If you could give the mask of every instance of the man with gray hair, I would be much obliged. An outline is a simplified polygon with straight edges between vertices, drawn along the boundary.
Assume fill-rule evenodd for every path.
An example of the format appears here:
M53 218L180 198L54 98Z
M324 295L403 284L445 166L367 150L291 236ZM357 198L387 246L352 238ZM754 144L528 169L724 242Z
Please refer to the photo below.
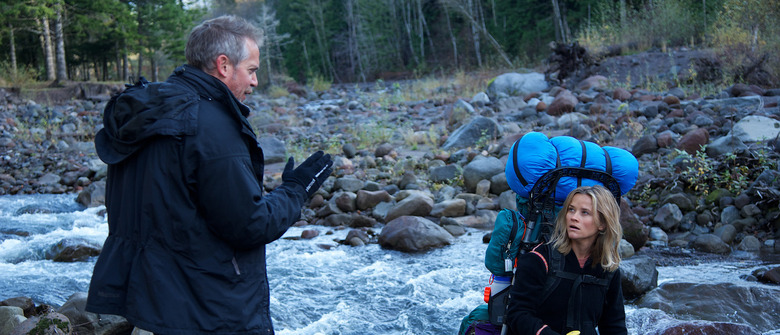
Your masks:
M99 131L95 140L98 156L108 164L106 199L109 233L94 269L86 309L93 313L122 315L136 327L161 335L192 334L273 334L264 246L281 237L288 228L299 219L303 204L331 174L331 158L319 150L296 168L291 156L282 172L282 185L265 195L263 191L263 154L247 118L250 109L242 103L257 85L256 71L259 66L259 33L250 23L235 16L224 16L204 22L191 31L186 47L187 64L177 68L165 82L149 83L143 79L109 102L104 112L104 128Z

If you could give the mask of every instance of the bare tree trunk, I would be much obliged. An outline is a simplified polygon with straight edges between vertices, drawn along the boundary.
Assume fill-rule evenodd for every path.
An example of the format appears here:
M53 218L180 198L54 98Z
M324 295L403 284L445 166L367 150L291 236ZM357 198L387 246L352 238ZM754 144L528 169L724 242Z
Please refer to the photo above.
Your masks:
M57 67L56 80L59 82L68 80L65 54L63 30L63 22L62 3L58 2L55 6L55 12L56 16L55 23L56 56L56 69Z
M553 9L554 16L554 20L556 35L556 40L563 43L567 43L566 29L564 27L563 23L563 19L561 15L561 11L558 4L558 0L551 0Z
M422 0L418 1L418 9L420 18L421 16L422 28L427 36L427 38L432 55L436 56L435 55L434 50L435 50L431 36L429 28L422 9ZM423 35L421 31L421 36ZM422 42L421 45L422 47Z
M121 80L124 82L129 82L130 71L129 66L128 52L127 48L126 41L123 40L122 57L122 73Z
M411 4L406 2L407 1L402 1L401 5L402 7L402 17L409 46L410 53L413 57L415 65L419 65L420 62L414 49L412 34L412 29Z
M18 74L16 52L15 48L15 44L14 27L13 26L10 22L8 25L9 29L10 41L9 39L10 47L11 70L14 77Z
M490 43L509 66L513 68L513 65L504 51L500 44L496 41L485 27L482 17L477 16L478 12L474 10L473 0L440 0L446 5L452 6L455 10L471 23L472 33L475 43L475 49L479 50L479 37L482 33ZM480 52L477 53L479 66L481 66ZM479 6L478 2L476 5Z
M52 47L50 26L47 18L40 19L35 19L40 29L40 36L42 48L44 55L46 66L47 80L54 81L56 78L53 49Z
M121 51L120 47L119 42L115 42L115 48L116 74L116 80L120 80L120 82L123 78L122 73L122 62Z
M424 28L425 20L422 11L422 7L421 0L415 0L416 7L415 5L415 11L417 18L417 26L419 42L420 58L425 63L425 51L424 44L425 40L424 35Z
M475 52L477 60L478 65L481 69L482 65L480 44L480 36L477 22L475 18L475 14L474 5L475 7L473 0L468 0L468 14L472 19L470 23Z
M304 55L306 62L307 73L312 73L309 57L305 41L302 41L302 44Z
M315 38L317 42L319 51L320 51L322 65L325 70L329 72L334 79L337 79L336 73L329 56L330 54L325 45L324 39L325 31L322 4L317 0L309 0L310 5L307 9L307 14L311 20L314 27L315 34Z
M403 26L396 26L393 32L393 36L395 47L395 51L398 64L404 64L402 53L402 46L401 35L403 30ZM388 0L389 4L390 12L392 15L392 21L397 23L402 21L398 17L398 12L396 0Z
M151 54L150 57L150 69L152 77L152 82L157 82L158 80L158 65L157 58L155 54Z
M449 10L448 12L447 6L443 6L444 8L447 24L448 31L450 36L453 49L453 59L455 63L455 67L458 68L458 60L457 41L453 32L449 15Z

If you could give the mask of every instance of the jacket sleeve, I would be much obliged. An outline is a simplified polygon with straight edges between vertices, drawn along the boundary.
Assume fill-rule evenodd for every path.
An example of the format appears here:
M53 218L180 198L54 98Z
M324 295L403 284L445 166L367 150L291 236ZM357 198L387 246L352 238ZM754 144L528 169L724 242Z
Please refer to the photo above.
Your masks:
M290 226L300 218L301 209L306 199L306 194L302 186L292 183L284 183L264 197L259 178L255 173L249 150L260 150L249 146L255 140L242 132L242 124L226 113L213 108L200 111L198 135L192 141L189 152L195 170L190 171L190 182L200 217L204 218L211 232L237 249L251 249L267 244L281 237Z
M612 277L605 299L605 304L601 319L598 324L599 333L603 335L623 335L627 334L627 330L625 317L624 300L622 292L621 275L620 269L618 269Z
M516 273L524 275L515 278L521 278L514 281L510 293L511 298L509 301L507 311L507 324L511 334L528 335L535 335L539 334L550 335L559 334L545 325L543 321L537 316L537 312L542 296L546 279L546 269L543 259L536 254L532 253L528 253L518 257L517 264Z

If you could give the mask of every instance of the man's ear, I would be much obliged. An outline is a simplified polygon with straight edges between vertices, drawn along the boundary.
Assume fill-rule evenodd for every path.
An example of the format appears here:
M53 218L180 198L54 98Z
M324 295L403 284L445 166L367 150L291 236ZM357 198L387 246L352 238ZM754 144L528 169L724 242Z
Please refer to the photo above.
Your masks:
M215 61L216 65L215 75L219 78L227 78L229 73L229 68L232 64L227 56L222 54L217 57Z

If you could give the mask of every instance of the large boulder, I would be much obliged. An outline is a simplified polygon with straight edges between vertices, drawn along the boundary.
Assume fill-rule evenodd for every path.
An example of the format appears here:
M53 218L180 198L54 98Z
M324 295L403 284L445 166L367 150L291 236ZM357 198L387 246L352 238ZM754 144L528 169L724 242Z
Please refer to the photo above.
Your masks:
M780 308L780 287L743 285L736 283L694 283L666 282L643 296L636 304L637 307L658 309L673 315L682 316L690 320L698 320L725 321L753 325L757 331L764 332L775 330L780 323L780 316L777 312Z
M650 257L644 256L635 256L621 261L620 266L622 277L622 287L624 296L629 299L638 297L648 292L657 286L658 274L654 261Z
M51 247L46 254L46 258L58 262L68 262L85 261L90 257L96 256L100 254L101 248L100 246L82 239L64 239Z
M548 114L554 116L559 116L564 114L569 113L574 111L576 106L579 102L577 98L568 90L560 91L546 111Z
M628 316L627 323L631 325L629 329L630 334L633 327L639 334L648 335L662 335L705 334L727 334L756 335L761 334L749 326L730 322L723 322L700 320L680 320L660 310L644 308L640 308Z
M267 164L273 163L286 162L288 158L286 148L284 142L274 137L263 137L258 139L258 145L262 148L264 161Z
M26 318L22 309L18 307L14 306L0 306L0 335L5 335L9 334L18 326L26 320Z
M729 135L732 135L739 138L743 142L754 142L771 140L776 138L780 132L780 121L763 116L755 115L750 115L743 118L735 124Z
M544 78L544 74L533 72L524 74L516 73L506 73L498 76L492 81L489 84L486 92L492 101L496 101L501 98L515 96L524 96L529 93L543 91L547 89L548 85Z
M106 182L102 180L92 183L80 192L77 197L77 202L87 207L96 207L105 204L105 192Z
M644 246L648 239L649 229L637 218L626 199L620 202L620 221L623 231L623 238L631 244L635 250L639 250Z
M406 252L418 252L451 244L453 237L448 231L431 221L422 217L410 216L402 216L389 222L382 230L379 236L378 241L381 246L385 248Z
M491 180L494 176L504 172L505 164L498 158L490 156L491 157L478 157L473 160L463 168L463 172L464 186L468 192L474 192L479 181L484 180Z
M11 332L11 335L35 334L40 335L58 335L71 334L72 330L72 323L65 315L54 312L50 312L45 314L37 316L32 316L24 321Z
M451 149L459 149L474 146L480 142L480 140L492 140L500 137L501 130L499 124L494 120L490 118L480 116L473 119L468 123L460 127L456 130L447 138L446 142L442 145L442 149L448 150Z
M434 204L433 198L424 192L416 191L405 191L399 194L399 198L403 196L403 199L397 203L389 210L385 219L388 222L400 217L409 215L414 216L426 216L430 214Z

